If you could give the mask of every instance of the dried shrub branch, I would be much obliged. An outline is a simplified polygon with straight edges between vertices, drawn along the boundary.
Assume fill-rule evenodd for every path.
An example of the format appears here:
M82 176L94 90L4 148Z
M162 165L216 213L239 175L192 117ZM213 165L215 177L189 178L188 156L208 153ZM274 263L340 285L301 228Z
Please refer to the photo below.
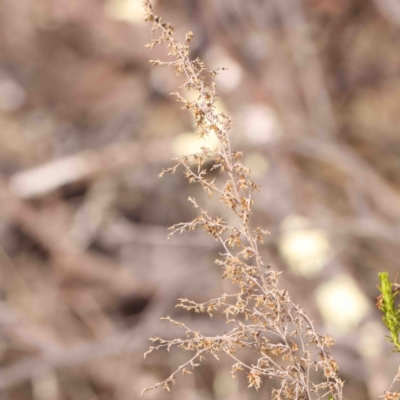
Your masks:
M229 135L232 124L230 117L216 110L217 97L214 78L219 71L207 69L200 59L190 59L190 44L194 33L188 32L182 43L175 39L173 27L154 14L150 0L144 0L147 20L153 23L152 32L160 35L147 46L152 49L155 45L166 44L173 61L151 60L153 66L167 65L185 78L179 92L174 94L185 110L191 111L195 119L198 136L216 135L220 144L216 149L203 148L201 152L183 157L173 166L159 174L174 173L181 167L189 183L198 183L210 197L215 194L238 219L236 226L229 225L219 217L212 216L199 205L195 199L188 198L200 214L193 221L174 225L169 236L202 228L219 241L224 251L216 261L223 271L223 279L230 279L239 289L233 294L224 294L217 298L201 304L182 298L177 307L213 315L216 311L225 314L228 322L233 327L230 331L219 336L209 337L191 329L184 324L167 317L168 321L184 329L186 337L167 341L157 337L151 339L155 344L145 355L159 349L169 349L176 347L193 352L193 356L166 379L143 391L143 394L160 386L169 391L178 373L184 374L198 366L206 354L211 354L218 359L218 355L225 354L232 359L232 375L241 370L247 375L249 386L259 390L264 378L275 378L280 384L272 390L273 399L342 399L342 382L338 376L338 367L330 352L334 340L328 336L320 335L315 329L312 322L301 308L292 302L287 291L278 287L278 273L262 261L258 247L267 232L258 227L253 229L250 222L253 204L253 192L260 188L250 179L250 170L241 163L242 153L232 151ZM210 162L214 165L211 170L219 170L221 179L208 179L206 164ZM240 358L246 348L254 353L254 362L248 365ZM196 101L188 101L183 94L193 90L198 96Z

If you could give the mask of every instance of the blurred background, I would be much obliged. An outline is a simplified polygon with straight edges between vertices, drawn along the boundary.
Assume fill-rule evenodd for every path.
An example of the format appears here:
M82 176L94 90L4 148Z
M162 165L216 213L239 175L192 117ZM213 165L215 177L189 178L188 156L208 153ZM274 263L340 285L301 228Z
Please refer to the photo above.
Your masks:
M177 298L186 297L202 303L228 290L213 262L219 251L218 243L200 231L166 240L168 225L191 220L196 215L187 198L193 196L211 212L222 209L217 202L208 202L200 188L188 185L181 173L157 179L161 169L172 165L171 158L191 152L213 140L199 141L193 133L193 121L168 94L176 90L180 80L166 68L152 69L147 60L165 56L165 49L146 50L143 46L151 40L150 26L143 22L140 0L0 0L0 400L58 400L139 399L141 389L167 377L189 356L181 351L155 353L143 360L151 336L170 338L183 334L158 318L169 315L207 334L216 334L227 329L223 318L193 315L174 308ZM264 261L282 272L281 283L311 316L320 331L334 336L337 343L333 350L346 384L344 397L354 400L375 399L388 389L400 362L397 354L391 354L379 311L375 307L379 271L388 271L393 280L400 269L400 4L393 0L157 0L156 12L173 24L179 37L189 30L194 31L193 56L203 58L210 68L229 68L218 76L219 108L233 117L232 139L235 150L243 150L254 180L263 187L257 196L253 224L271 231L262 250ZM245 377L232 381L227 358L218 361L209 359L195 374L181 377L171 393L159 390L145 395L150 399L229 400L271 398L269 382L258 392L248 388Z

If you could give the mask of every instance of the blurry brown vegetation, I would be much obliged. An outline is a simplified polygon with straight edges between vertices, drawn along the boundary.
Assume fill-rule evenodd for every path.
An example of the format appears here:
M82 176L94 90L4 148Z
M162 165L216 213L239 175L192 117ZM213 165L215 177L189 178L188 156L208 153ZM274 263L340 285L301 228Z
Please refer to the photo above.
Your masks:
M185 321L194 329L201 328L212 333L225 330L224 321L185 314L174 308L176 297L187 297L202 302L225 290L213 261L219 250L218 243L200 234L177 237L166 243L166 226L193 218L193 210L186 197L199 189L188 187L180 175L159 181L156 175L166 166L192 130L192 121L180 111L169 92L175 90L179 81L164 70L152 70L148 64L149 53L143 46L150 38L149 27L134 17L131 22L115 20L111 12L121 1L4 0L0 2L0 318L0 381L1 399L136 399L141 389L168 375L181 361L179 354L159 354L143 362L148 336L174 337L177 333L157 318L166 315ZM233 139L236 150L244 150L260 188L253 220L272 233L262 250L264 259L283 272L282 283L322 330L337 337L334 353L346 384L345 397L353 400L375 398L388 388L398 364L385 341L379 313L373 309L378 271L387 270L393 277L400 267L400 136L399 131L400 87L400 17L394 1L335 0L292 2L285 0L212 0L196 1L158 0L159 11L182 33L193 29L195 53L213 67L229 67L219 84L222 107L229 109L235 124ZM205 399L229 399L268 398L268 386L255 393L246 389L246 381L233 382L226 367L211 360L196 376L185 376L171 393L151 392L148 398ZM339 276L351 277L368 300L365 315L350 328L334 333L313 294ZM311 276L291 270L281 243L293 225L293 216L304 217L296 227L302 231L322 233L329 243L330 254L323 267Z

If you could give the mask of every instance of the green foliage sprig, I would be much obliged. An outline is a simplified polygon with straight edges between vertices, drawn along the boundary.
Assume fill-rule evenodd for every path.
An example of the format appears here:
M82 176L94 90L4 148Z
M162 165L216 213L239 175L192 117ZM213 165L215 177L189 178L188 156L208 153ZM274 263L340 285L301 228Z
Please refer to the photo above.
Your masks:
M381 294L378 298L377 307L382 311L383 315L382 319L388 329L390 334L389 339L394 345L396 352L400 352L400 343L399 339L400 327L400 305L396 306L395 299L400 290L400 285L393 283L389 280L389 276L387 272L379 273L380 284L379 289ZM392 382L388 391L384 392L384 400L400 400L400 391L391 392L392 388L396 382L400 382L400 367L399 370Z
M395 299L400 290L400 285L390 282L388 272L383 272L379 274L380 284L379 289L381 294L378 298L377 307L382 311L383 315L382 319L389 331L390 335L390 340L395 346L395 351L400 352L400 342L399 338L400 330L400 305L395 305Z

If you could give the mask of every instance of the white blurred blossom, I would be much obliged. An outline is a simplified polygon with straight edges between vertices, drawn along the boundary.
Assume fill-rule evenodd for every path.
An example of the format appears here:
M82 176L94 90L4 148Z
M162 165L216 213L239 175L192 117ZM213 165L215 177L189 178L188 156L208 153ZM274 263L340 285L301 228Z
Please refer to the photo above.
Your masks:
M207 52L206 57L207 64L210 69L220 69L215 79L217 86L219 92L224 93L222 92L228 93L232 91L238 87L241 81L243 76L243 72L242 68L239 63L232 58L227 53L223 48L217 47L213 47Z
M121 20L133 23L136 23L144 21L144 9L141 1L135 0L107 0L104 5L104 11L106 16L112 19Z
M200 139L195 133L191 132L185 132L175 137L172 143L172 150L175 156L180 157L185 154L190 154L197 153L201 152L201 147L206 147L210 149L215 149L218 145L218 138L214 135L207 135Z
M316 296L317 305L323 317L332 331L341 332L347 332L354 328L367 314L370 310L371 306L367 298L360 289L358 284L350 277L346 275L338 275L328 282L323 284L317 289Z
M256 180L263 178L268 171L270 166L270 164L266 156L262 154L257 152L247 154L244 159L246 167L250 168L252 178Z
M279 242L279 249L282 257L292 271L305 276L314 276L327 264L331 257L332 251L328 236L325 231L318 229L311 229L307 228L308 222L305 218L291 216L283 222L283 233Z
M261 145L277 139L282 135L281 127L276 112L271 108L264 104L252 104L245 109L241 117L241 123L243 131L247 139L254 145Z

